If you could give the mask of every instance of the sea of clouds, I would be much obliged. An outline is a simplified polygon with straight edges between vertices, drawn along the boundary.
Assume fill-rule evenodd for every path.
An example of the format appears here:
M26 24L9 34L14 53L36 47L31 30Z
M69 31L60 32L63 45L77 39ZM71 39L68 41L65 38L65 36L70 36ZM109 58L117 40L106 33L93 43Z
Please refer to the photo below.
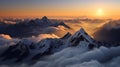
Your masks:
M33 65L29 65L24 63L20 64L6 65L0 65L0 67L119 67L120 65L120 47L114 47L108 48L101 46L103 47L92 49L94 50L89 50L84 48L78 47L70 47L63 50L52 55L48 56L45 57L41 59L34 64Z
M48 38L61 38L57 36L58 35L52 34L40 34L37 36L33 36L25 38L20 38L22 39L18 38L12 38L11 36L4 34L0 34L0 47L4 47L12 45L14 45L20 41L25 42L27 41L31 43L31 42L36 43L37 43L42 40Z
M43 58L39 60L34 64L28 65L30 64L22 63L17 63L9 65L3 64L4 65L0 65L0 67L119 67L120 65L120 46L118 47L114 47L108 48L101 46L103 47L92 49L94 50L89 50L85 48L77 47L72 47L66 48L61 51L51 55L43 57ZM111 30L113 30L117 32L112 32L114 35L114 33L118 34L117 31L119 31L120 25L119 26L120 21L119 20L115 21L101 20L94 20L90 21L91 20L87 21L82 21L75 23L70 23L66 22L66 24L70 26L72 29L71 33L73 33L78 30L82 27L92 36L93 33L95 32L97 34L98 31L99 33L99 36L103 37L104 40L105 38L100 32L105 32L113 41L113 38L114 37L109 35ZM0 55L5 49L9 48L6 46L16 44L18 42L22 40L26 40L26 39L32 42L38 42L43 39L48 38L60 38L59 35L62 35L66 33L67 32L66 28L62 26L57 26L59 27L50 27L46 28L41 32L44 32L44 34L39 34L38 36L34 36L34 35L30 37L26 38L21 38L23 39L17 38L13 38L9 35L5 34L0 34L0 45L4 45L6 47L0 47ZM94 35L94 37L98 36L98 35ZM105 31L106 28L108 31ZM107 37L106 40L108 39ZM117 37L119 37L118 35Z

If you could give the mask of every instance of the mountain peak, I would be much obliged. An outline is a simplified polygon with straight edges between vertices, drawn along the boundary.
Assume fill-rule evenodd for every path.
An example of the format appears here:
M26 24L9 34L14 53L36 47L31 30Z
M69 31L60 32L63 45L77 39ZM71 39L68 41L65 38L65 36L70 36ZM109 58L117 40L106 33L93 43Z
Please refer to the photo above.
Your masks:
M76 37L83 35L84 36L88 35L84 29L82 28L80 28L80 30L76 32L73 36Z
M88 35L88 33L86 33L86 32L83 28L79 28L81 29L77 31L74 35L76 34L77 36L80 35Z
M81 28L81 29L71 36L66 43L67 44L71 46L81 46L88 47L90 45L88 44L93 44L93 39L87 34L83 28Z
M65 34L61 39L67 39L71 36L73 35L69 32Z
M87 35L89 34L82 28L80 28L80 30L76 32L73 36L78 37L79 36L83 36L87 41L92 42L93 39L89 36L91 35Z
M82 28L81 27L79 31L82 33L84 33L86 31Z
M45 22L47 22L49 20L45 15L44 18L43 16L41 20Z

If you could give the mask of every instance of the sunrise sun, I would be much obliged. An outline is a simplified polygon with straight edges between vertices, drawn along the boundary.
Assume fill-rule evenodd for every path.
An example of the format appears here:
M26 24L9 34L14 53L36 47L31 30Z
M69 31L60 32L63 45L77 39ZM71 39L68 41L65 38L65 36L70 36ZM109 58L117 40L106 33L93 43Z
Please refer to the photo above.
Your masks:
M99 10L98 8L96 12L97 16L103 16L104 14L104 13L103 9L99 8Z

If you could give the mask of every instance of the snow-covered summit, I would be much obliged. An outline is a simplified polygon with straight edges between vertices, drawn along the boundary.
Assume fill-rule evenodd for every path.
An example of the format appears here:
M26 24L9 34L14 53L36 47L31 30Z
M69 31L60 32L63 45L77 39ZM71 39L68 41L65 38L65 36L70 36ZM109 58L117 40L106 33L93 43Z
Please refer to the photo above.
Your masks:
M81 28L81 29L71 36L66 43L66 45L73 46L79 46L88 48L89 47L94 48L92 47L98 46L94 44L94 40L87 34L83 28Z

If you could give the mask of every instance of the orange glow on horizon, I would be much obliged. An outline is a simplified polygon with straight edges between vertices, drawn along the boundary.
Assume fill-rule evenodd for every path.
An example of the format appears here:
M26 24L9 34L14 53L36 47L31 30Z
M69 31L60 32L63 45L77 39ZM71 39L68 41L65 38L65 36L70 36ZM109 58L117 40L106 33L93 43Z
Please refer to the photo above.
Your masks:
M51 0L53 1L47 0L36 0L32 1L34 0L28 1L26 0L26 3L24 0L20 0L20 2L16 1L9 1L3 0L6 2L0 2L1 3L0 10L0 17L34 17L51 16L74 16L78 17L83 16L89 17L102 18L106 17L107 18L120 18L120 10L119 3L120 1L114 0L116 1L110 0L92 0L94 1L88 0L61 0L62 1L58 0Z
M0 17L35 17L50 16L72 16L81 17L79 16L93 17L98 18L99 17L114 18L120 18L120 13L119 15L120 10L117 10L111 11L107 9L106 10L104 9L103 11L102 7L100 10L100 8L98 9L93 9L89 10L91 9L86 10L88 9L80 10L76 10L72 9L66 10L55 10L57 11L53 10L34 10L36 11L32 10L16 10L8 11L10 10L6 11L8 10L4 11L1 11L0 13Z

